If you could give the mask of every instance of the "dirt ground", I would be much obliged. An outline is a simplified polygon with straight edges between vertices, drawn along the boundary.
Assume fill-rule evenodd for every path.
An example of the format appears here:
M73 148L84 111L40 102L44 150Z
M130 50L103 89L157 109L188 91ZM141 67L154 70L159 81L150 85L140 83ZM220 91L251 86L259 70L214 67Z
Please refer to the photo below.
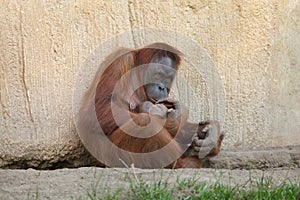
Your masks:
M215 169L209 168L197 169L159 170L123 169L115 169L91 167L87 167L72 169L42 170L29 169L25 170L20 170L0 169L0 199L34 199L38 196L38 199L87 199L87 192L91 192L96 188L99 195L104 195L108 192L112 193L120 188L126 195L126 191L130 190L130 186L128 177L133 180L142 179L148 182L152 182L160 180L167 180L170 185L175 184L177 179L196 178L198 182L205 182L209 184L218 181L227 185L245 184L251 180L259 180L262 176L267 177L271 177L274 182L279 184L285 181L290 181L297 184L300 180L300 147L289 147L291 148L242 151L226 151L222 152L215 158L210 161L209 165L215 167Z
M130 185L127 176L133 178L136 176L150 182L161 180L168 180L169 185L176 184L176 179L193 178L197 178L197 182L213 183L217 181L230 185L241 184L245 184L249 179L250 174L252 180L259 180L264 174L264 177L271 177L278 184L284 181L290 181L295 183L300 180L300 175L299 168L290 170L276 169L261 171L263 170L243 170L237 169L233 170L221 169L223 170L207 169L191 169L169 170L137 170L133 173L131 169L129 173L115 169L88 167L90 168L68 169L63 169L48 171L40 171L31 169L27 170L0 170L0 199L35 199L36 195L40 199L86 199L88 192L92 193L93 189L97 188L99 195L104 194L108 191L112 193L121 188L124 193L130 189Z

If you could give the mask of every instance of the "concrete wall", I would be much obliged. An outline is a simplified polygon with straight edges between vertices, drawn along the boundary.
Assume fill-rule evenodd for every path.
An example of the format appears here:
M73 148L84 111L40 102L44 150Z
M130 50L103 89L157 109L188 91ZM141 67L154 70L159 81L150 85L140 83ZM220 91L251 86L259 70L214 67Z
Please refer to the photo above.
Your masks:
M191 39L205 50L218 72L224 87L226 96L224 127L227 131L224 149L235 147L246 148L250 147L299 145L300 137L300 55L300 2L296 0L284 1L259 0L231 1L142 1L48 1L14 1L4 1L0 5L0 133L0 166L39 167L54 167L58 165L75 166L92 162L84 152L76 132L73 120L72 104L75 81L82 65L95 48L113 36L125 32L129 33L135 29L146 28L168 29L179 33ZM197 95L203 99L192 99L189 103L203 103L203 109L191 109L192 119L210 117L209 110L210 104L205 100L206 94L200 91ZM189 77L196 81L194 85L201 83L188 68L183 68L183 73L190 74ZM129 40L134 44L139 44L139 37L133 34ZM106 49L108 53L114 49ZM162 40L158 36L157 41Z

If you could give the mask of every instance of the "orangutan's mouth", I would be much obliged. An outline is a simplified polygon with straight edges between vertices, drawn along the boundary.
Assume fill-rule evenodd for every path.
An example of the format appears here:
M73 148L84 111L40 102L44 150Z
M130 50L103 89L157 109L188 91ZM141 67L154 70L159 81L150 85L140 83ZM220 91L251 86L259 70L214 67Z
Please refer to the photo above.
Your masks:
M151 98L149 98L152 103L155 104L157 103L159 99L155 99L150 97Z
M169 109L175 109L175 102L173 100L166 98L168 99L159 99L155 101L155 104L163 104Z

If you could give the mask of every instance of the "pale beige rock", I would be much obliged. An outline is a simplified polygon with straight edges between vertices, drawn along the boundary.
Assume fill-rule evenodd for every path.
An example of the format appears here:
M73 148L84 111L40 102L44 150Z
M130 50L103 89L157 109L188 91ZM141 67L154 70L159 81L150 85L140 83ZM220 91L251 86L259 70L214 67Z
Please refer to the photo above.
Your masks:
M160 28L172 30L192 39L207 52L217 70L224 85L226 97L225 114L224 127L227 131L224 148L237 147L243 148L252 147L300 145L300 78L300 2L296 0L275 2L268 0L243 1L243 3L227 1L142 1L52 1L48 2L22 1L15 0L0 3L0 19L1 23L0 38L0 166L16 166L22 167L52 167L61 162L75 162L74 166L90 163L90 158L80 160L80 155L85 155L74 127L72 105L75 80L82 64L96 47L115 35L126 31L134 33L128 40L129 46L138 46L144 43L139 35L135 35L133 30L143 28ZM191 120L198 120L211 117L210 104L207 98L208 94L202 77L183 67L181 72L190 79L197 92L196 98L186 99L186 104L191 105L199 103L203 107L191 107ZM90 80L90 78L83 76L79 80ZM107 54L114 49L103 49Z

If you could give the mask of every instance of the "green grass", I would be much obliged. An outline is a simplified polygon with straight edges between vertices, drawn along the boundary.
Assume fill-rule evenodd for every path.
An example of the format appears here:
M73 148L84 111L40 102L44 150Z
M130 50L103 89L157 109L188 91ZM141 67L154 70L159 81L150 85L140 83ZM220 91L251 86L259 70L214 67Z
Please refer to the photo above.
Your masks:
M167 181L147 182L135 176L129 177L127 174L126 179L130 182L130 187L129 191L125 192L120 189L113 193L107 193L103 195L103 191L100 187L98 190L94 187L85 199L93 200L100 199L116 200L117 199L128 199L146 200L151 199L171 200L176 199L189 200L198 199L196 200L225 199L223 200L232 199L241 199L250 200L254 199L275 200L279 199L290 200L300 200L300 183L283 182L280 185L273 183L272 179L263 177L260 180L256 181L249 179L247 183L240 185L231 186L218 182L211 184L200 182L195 178L183 179L177 178L176 183L170 183ZM102 195L98 194L102 193Z
M175 199L186 200L233 200L237 199L250 200L300 200L300 182L293 183L289 181L285 181L281 183L273 181L272 178L263 176L258 180L251 179L251 169L250 172L248 182L237 185L232 185L224 184L218 180L213 183L201 182L196 176L191 178L183 178L177 177L176 181L162 180L162 174L158 181L146 181L134 173L126 173L124 179L129 183L129 187L127 186L123 188L113 188L109 187L109 180L103 182L103 178L100 176L94 175L94 181L92 181L90 188L86 191L86 196L78 198L72 198L79 200L149 200L171 200ZM29 193L26 199L39 199L39 192L37 188L34 195L30 197ZM0 199L3 199L0 195Z

